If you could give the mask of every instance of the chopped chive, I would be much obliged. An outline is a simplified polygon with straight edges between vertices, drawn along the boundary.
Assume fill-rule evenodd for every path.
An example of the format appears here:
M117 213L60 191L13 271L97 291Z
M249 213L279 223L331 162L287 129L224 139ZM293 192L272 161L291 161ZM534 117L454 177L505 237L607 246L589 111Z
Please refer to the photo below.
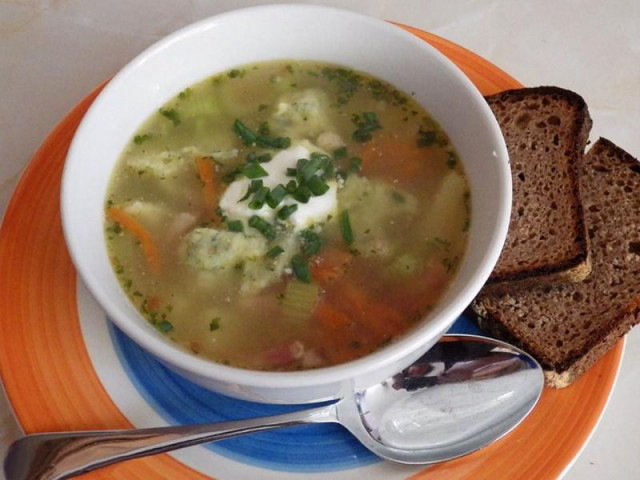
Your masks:
M242 174L250 179L255 179L264 177L268 176L268 172L258 163L249 163L242 168Z
M274 239L276 236L276 232L273 226L269 222L256 215L254 215L249 218L248 223L249 226L255 229L259 232L266 238L270 240Z
M284 149L288 148L291 144L291 139L288 137L278 137L262 136L258 136L256 140L257 145L265 148Z
M287 191L285 187L281 184L279 184L270 191L266 199L266 203L272 208L275 209L282 201L286 195Z
M354 236L349 216L348 210L343 210L339 215L339 225L341 234L343 239L347 245L351 245L354 240Z
M311 283L311 279L310 270L307 260L303 256L299 255L294 255L291 260L291 267L294 274L298 279L306 283Z
M231 220L226 222L228 230L232 232L243 232L244 230L244 225L242 221L240 220Z
M256 142L257 136L254 132L245 125L238 119L234 120L233 128L234 132L239 136L245 145L251 145Z
M302 169L309 161L309 159L307 158L299 158L296 163L296 167L297 171Z
M320 169L320 161L316 158L312 158L302 166L302 168L298 167L298 173L297 175L298 181L302 183L305 182L315 175Z
M298 187L298 182L297 184L296 180L290 180L285 187L288 193L292 194L296 191Z
M290 167L286 169L286 175L290 177L295 177L297 174L297 169L295 168Z
M321 178L317 176L313 176L305 184L314 196L320 196L327 192L330 188L328 184L324 182Z
M258 210L263 207L270 192L270 189L267 187L262 187L256 191L252 199L249 204L249 208L253 210Z
M234 132L238 135L245 145L256 145L262 147L280 149L288 148L291 144L291 139L288 137L273 137L268 135L260 134L255 132L238 119L234 120L233 128Z
M297 204L292 204L290 205L286 205L279 209L277 213L277 217L278 219L284 221L290 216L297 210L298 206Z
M264 121L266 122L262 122L258 128L258 134L262 136L266 136L270 135L270 128L268 122Z
M281 255L284 251L284 249L278 245L277 245L272 248L266 253L266 256L272 259L274 259Z
M333 154L334 158L339 159L343 159L347 157L347 151L346 147L343 146L333 151Z
M240 169L236 168L228 172L223 175L222 180L224 183L229 184L233 182L237 176L241 173Z
M293 198L299 202L304 204L308 203L309 200L311 196L311 192L309 188L307 186L303 185L299 185L294 193L292 193Z
M247 155L246 159L247 163L266 163L270 161L271 159L271 154L267 153L262 153L264 154L259 155L255 152L251 152Z
M258 191L259 189L263 187L263 182L260 178L256 180L252 180L247 191L243 197L239 199L238 203L248 199L251 195Z

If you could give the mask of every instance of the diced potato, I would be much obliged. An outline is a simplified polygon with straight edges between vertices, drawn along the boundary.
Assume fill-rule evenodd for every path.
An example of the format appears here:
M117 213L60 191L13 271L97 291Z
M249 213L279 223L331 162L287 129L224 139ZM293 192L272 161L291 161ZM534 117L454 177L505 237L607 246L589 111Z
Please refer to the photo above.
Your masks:
M467 184L464 178L456 171L450 171L443 179L428 208L424 216L424 220L423 230L426 236L430 238L450 239L458 237L460 232L464 227L468 214L465 200L468 190Z

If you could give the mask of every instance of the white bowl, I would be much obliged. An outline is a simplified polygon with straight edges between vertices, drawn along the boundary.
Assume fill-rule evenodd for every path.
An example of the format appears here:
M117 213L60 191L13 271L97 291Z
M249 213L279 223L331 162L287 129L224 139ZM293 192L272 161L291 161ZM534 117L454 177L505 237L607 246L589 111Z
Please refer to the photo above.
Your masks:
M277 5L233 11L192 24L161 40L134 59L111 80L87 112L73 140L64 169L61 204L63 227L70 254L83 281L116 325L132 339L178 373L207 388L240 398L271 403L304 403L340 397L347 392L375 384L410 364L439 339L477 294L496 263L507 232L511 203L511 179L506 148L498 124L478 90L451 61L420 39L382 20L331 8L295 5ZM468 175L471 191L472 215L468 249L453 284L428 318L402 339L370 355L342 365L301 372L257 372L220 365L185 352L163 336L142 317L125 296L109 262L104 237L104 206L106 189L114 165L135 130L153 112L186 87L213 74L247 63L272 59L308 59L341 64L380 77L405 92L414 92L415 98L442 125L460 154Z

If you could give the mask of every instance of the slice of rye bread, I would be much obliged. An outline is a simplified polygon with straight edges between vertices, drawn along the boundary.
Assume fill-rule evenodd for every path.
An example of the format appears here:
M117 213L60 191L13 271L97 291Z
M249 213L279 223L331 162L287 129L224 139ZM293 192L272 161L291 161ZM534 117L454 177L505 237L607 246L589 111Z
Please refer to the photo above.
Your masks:
M591 270L588 241L580 195L576 163L583 157L592 123L585 101L576 93L556 87L537 87L506 91L486 98L502 130L509 153L513 187L513 204L508 233L502 253L485 287L497 292L507 283L509 288L583 280Z
M640 163L608 140L600 138L593 146L580 164L580 177L588 234L591 240L593 269L591 274L582 282L538 287L495 295L480 293L471 307L478 316L481 328L497 337L520 346L534 356L544 367L547 385L563 388L570 384L604 354L633 326L640 321Z

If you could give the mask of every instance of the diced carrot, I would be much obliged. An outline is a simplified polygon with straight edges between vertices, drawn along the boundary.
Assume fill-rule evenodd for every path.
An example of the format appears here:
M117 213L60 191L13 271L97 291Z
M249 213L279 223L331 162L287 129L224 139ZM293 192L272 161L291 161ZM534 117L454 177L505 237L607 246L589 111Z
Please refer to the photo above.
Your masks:
M146 304L146 308L151 312L158 311L162 305L162 299L159 297L154 295L149 297Z
M345 250L336 248L326 248L319 254L310 260L311 276L312 280L320 285L324 285L340 277L345 271L346 266L354 255Z
M364 145L360 153L362 161L362 170L365 174L397 179L403 182L411 182L420 175L428 158L428 150L418 146L415 140L393 137L389 135L380 135Z
M144 254L152 273L159 274L161 265L158 249L153 239L147 229L134 218L122 209L117 207L110 207L107 212L108 217L119 224L139 241Z
M317 302L312 314L320 323L323 327L329 330L334 330L338 328L346 327L350 321L348 315L332 306L325 298L324 298Z
M445 268L441 262L437 261L433 261L424 267L423 271L419 275L413 276L388 294L387 299L388 303L407 316L419 311L423 311L429 306L436 302L443 292L448 284L448 276Z
M208 216L215 217L216 201L216 195L214 179L214 169L212 161L206 157L202 156L197 156L195 160L197 173L203 184L203 194L206 211Z

